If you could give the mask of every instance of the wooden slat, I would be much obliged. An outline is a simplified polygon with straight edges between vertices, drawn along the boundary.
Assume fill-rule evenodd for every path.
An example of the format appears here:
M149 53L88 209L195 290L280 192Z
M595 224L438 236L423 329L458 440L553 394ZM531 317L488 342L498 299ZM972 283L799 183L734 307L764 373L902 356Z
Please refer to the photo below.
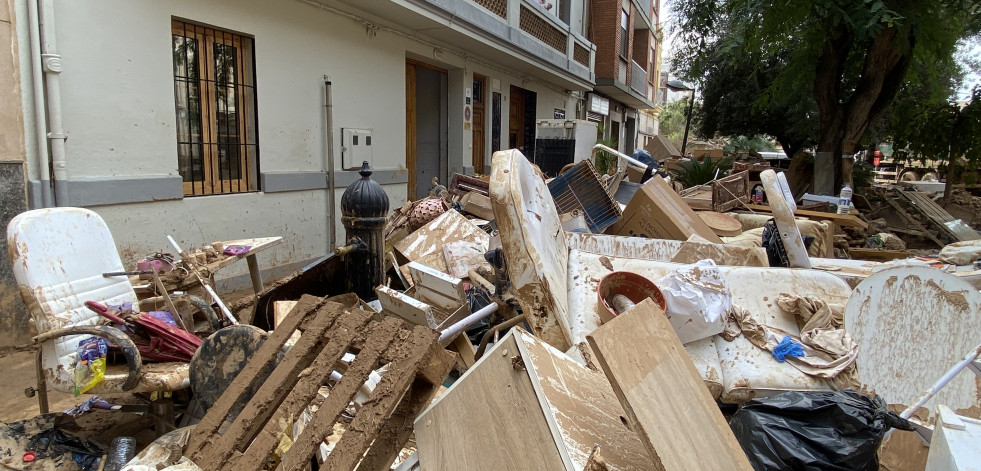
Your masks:
M393 314L415 325L424 325L433 328L437 327L437 322L431 306L410 296L385 286L380 285L374 289L384 313Z
M360 334L362 330L371 320L371 314L356 309L347 314L335 323L328 334L330 338L327 344L320 352L312 363L300 374L301 378L282 402L282 406L275 411L281 418L297 417L305 405L310 403L316 396L321 386L325 384L335 366L348 350L351 344ZM258 430L254 425L258 422L246 423L248 427L241 430L230 428L226 435L234 432L242 435L238 449L243 449L257 436ZM276 443L272 442L272 447L258 456L267 456L275 447ZM266 418L265 422L276 424L277 421ZM372 326L367 329L371 331L376 326ZM244 410L241 416L246 415ZM271 376L269 381L274 380Z
M623 406L634 430L638 431L654 462L650 469L674 470L752 470L751 466L665 315L655 303L648 299L603 325L587 337L597 359Z
M421 370L407 393L396 409L386 421L384 427L379 432L367 454L358 467L358 471L380 471L390 469L391 465L413 432L413 421L432 400L440 388L442 381L430 382L422 371L429 371L434 377L445 378L455 362L456 356L434 344L431 351L429 365Z
M447 312L453 312L462 304L466 302L466 296L463 287L462 279L444 273L417 262L410 262L408 266L415 288L414 298ZM442 249L438 252L442 257Z
M810 219L825 220L829 220L841 226L856 227L864 229L868 229L868 224L854 215L840 215L836 213L828 213L799 209L794 211L794 215ZM759 212L770 212L770 206L749 204L744 207Z
M418 325L413 330L411 337L401 346L372 395L372 400L361 408L321 468L324 471L348 471L353 469L363 456L365 449L371 442L382 428L384 421L378 418L386 418L390 416L406 390L415 377L417 369L426 362L438 337L438 332Z
M348 349L353 339L361 335L361 328L371 320L370 314L359 311L354 311L336 324L338 328L331 330L332 339L309 368L310 373L293 389L268 424L279 424L281 420L298 417L300 412L316 397L321 386L325 384L335 365ZM330 391L330 396L346 397L350 400L367 378L377 361L379 355L389 344L382 339L391 338L403 322L395 318L389 318L381 323L371 323L364 333L368 340L364 348L356 357L350 368L344 374L341 382ZM253 463L260 462L273 451L279 442L278 431L275 427L265 426L244 454L242 463ZM296 453L302 454L303 450L297 449ZM320 437L321 441L329 433ZM316 451L311 449L310 455Z
M911 226L918 231L942 248L946 245L935 236L925 227L921 224L900 206L899 203L887 195L884 200L893 207L902 218L906 221L907 225Z
M908 192L904 191L899 193L905 197L911 202L915 204L924 214L936 223L941 224L955 220L955 218L933 200L926 194L921 192Z
M365 381L373 368L377 367L380 358L387 358L398 350L401 343L392 339L401 336L404 331L399 331L399 326L390 322L383 325L384 329L373 331L371 336L366 340L364 348L356 355L354 360L344 374L341 381L336 384L293 445L282 458L280 465L277 469L281 471L299 469L308 464L310 456L314 454L322 441L333 432L333 425Z
M283 324L266 340L255 355L262 363L255 368L247 368L240 373L236 377L198 425L189 439L185 454L190 457L197 456L211 438L218 430L236 403L239 396L251 386L268 365L274 361L277 353L309 314L319 310L326 305L326 301L322 299L305 295L300 300L298 304L293 310L293 315L287 317Z
M219 469L233 450L243 450L255 433L247 434L265 423L298 381L300 372L307 368L320 351L319 346L326 341L324 334L337 318L345 312L342 305L335 303L328 303L324 309L316 311L316 316L308 328L280 362L232 423L211 446L207 447L193 459L204 469ZM245 372L253 367L251 361ZM266 360L256 355L259 361ZM223 395L219 402L225 399Z

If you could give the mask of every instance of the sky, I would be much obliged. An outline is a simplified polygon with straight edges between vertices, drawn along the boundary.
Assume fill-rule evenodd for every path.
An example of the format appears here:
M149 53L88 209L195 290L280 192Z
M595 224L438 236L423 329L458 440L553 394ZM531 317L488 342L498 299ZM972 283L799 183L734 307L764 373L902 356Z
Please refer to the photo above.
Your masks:
M981 38L974 38L970 41L963 42L959 47L958 54L960 61L968 72L958 92L958 100L967 100L973 87L981 85Z

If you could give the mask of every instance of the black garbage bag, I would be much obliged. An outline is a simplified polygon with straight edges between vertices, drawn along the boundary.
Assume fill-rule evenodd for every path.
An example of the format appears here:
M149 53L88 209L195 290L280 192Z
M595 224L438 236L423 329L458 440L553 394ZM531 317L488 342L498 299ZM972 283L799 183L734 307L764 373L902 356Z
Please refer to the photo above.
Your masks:
M912 430L910 423L887 409L885 401L880 396L870 397L855 391L803 392L794 391L746 402L731 418L730 426L755 470L809 470L878 471L877 451L886 431L892 428Z

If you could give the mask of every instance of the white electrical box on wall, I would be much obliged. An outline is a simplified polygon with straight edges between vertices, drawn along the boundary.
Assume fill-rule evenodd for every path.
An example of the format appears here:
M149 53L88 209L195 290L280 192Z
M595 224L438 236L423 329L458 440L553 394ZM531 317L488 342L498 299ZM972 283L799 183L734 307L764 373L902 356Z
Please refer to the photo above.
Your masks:
M342 164L342 170L359 170L365 160L373 167L372 129L364 129L342 128L342 140L341 144Z

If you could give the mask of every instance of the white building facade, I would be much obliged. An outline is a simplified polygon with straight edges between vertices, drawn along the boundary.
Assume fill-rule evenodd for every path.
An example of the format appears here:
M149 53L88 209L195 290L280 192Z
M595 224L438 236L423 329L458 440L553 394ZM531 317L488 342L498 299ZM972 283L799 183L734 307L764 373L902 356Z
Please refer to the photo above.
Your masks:
M165 236L169 234L185 247L238 238L283 236L284 243L259 255L260 266L274 270L266 276L280 276L330 252L330 227L342 244L343 228L329 203L331 191L336 205L366 159L395 207L428 193L433 177L445 185L454 173L488 172L492 151L514 147L533 150L536 120L585 115L581 92L593 87L595 46L583 36L584 0L561 0L550 6L527 0L171 0L10 0L14 3L23 112L27 206L80 206L95 210L108 222L125 265L158 250L170 251ZM248 286L244 263L220 273L227 287Z

